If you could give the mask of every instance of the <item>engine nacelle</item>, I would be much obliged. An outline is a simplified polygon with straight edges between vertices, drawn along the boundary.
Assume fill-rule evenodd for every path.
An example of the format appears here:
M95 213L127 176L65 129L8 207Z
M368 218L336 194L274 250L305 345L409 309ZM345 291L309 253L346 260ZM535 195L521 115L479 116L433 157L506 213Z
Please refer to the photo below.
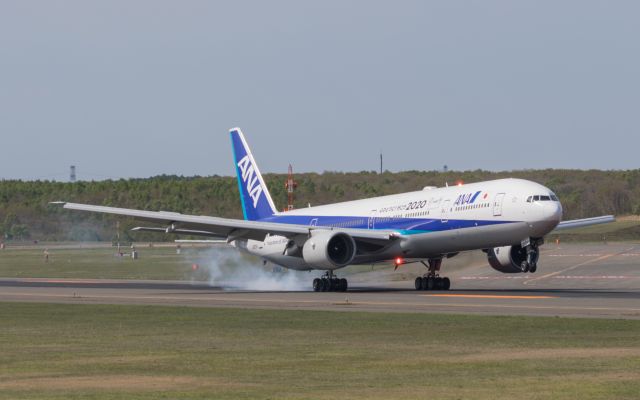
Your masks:
M306 263L315 268L322 269L334 269L343 267L349 264L354 259L356 252L356 245L354 239L349 235L343 232L321 231L313 231L311 236L304 244L302 251L303 257Z
M488 257L488 261L492 268L503 273L520 273L524 272L521 267L523 262L527 260L527 255L526 250L519 245L514 246L507 246L494 248L487 250Z

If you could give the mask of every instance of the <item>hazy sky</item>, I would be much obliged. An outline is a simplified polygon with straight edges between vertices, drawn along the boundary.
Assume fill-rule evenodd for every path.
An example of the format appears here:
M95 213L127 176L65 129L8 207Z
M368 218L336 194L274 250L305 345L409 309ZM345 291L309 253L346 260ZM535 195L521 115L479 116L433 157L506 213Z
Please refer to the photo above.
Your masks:
M380 149L385 155L385 168L395 171L440 169L444 163L455 169L595 168L618 169L639 168L640 122L640 2L634 1L303 1L50 1L0 0L0 178L66 180L70 164L76 164L79 179L146 177L159 174L200 175L233 175L228 128L241 126L263 172L285 172L290 161L296 171L356 171L377 169Z

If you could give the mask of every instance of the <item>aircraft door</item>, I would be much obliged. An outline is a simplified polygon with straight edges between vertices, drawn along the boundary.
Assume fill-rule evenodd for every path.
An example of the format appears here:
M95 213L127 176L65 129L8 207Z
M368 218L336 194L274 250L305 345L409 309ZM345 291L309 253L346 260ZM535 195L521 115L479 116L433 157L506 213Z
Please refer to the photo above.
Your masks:
M496 216L501 216L502 214L503 202L505 195L505 193L497 193L494 199L493 208L493 215Z
M374 229L375 225L375 218L377 211L378 210L371 210L370 217L369 215L368 222L368 229Z
M450 204L451 201L448 199L443 202L441 210L441 222L443 223L447 223L448 221L448 216L449 212Z

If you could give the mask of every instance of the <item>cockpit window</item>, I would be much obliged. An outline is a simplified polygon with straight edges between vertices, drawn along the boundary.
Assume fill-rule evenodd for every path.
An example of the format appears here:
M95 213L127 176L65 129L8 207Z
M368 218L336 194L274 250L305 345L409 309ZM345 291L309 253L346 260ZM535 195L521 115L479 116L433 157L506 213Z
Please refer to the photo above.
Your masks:
M557 197L553 194L548 194L550 195L536 195L527 197L526 202L531 202L544 201L559 201Z

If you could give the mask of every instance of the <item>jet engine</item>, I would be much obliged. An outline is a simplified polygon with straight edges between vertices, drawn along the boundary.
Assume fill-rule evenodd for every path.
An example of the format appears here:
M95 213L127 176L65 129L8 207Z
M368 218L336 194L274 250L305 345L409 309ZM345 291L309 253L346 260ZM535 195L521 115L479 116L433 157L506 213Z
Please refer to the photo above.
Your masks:
M523 263L526 263L527 259L527 251L519 245L507 246L487 249L488 261L492 268L503 273L518 273L525 272L526 268L523 271Z
M322 269L335 269L343 267L347 265L354 259L356 252L356 244L353 238L349 235L343 232L323 231L313 231L311 236L304 244L302 251L303 257L306 263L315 268Z

